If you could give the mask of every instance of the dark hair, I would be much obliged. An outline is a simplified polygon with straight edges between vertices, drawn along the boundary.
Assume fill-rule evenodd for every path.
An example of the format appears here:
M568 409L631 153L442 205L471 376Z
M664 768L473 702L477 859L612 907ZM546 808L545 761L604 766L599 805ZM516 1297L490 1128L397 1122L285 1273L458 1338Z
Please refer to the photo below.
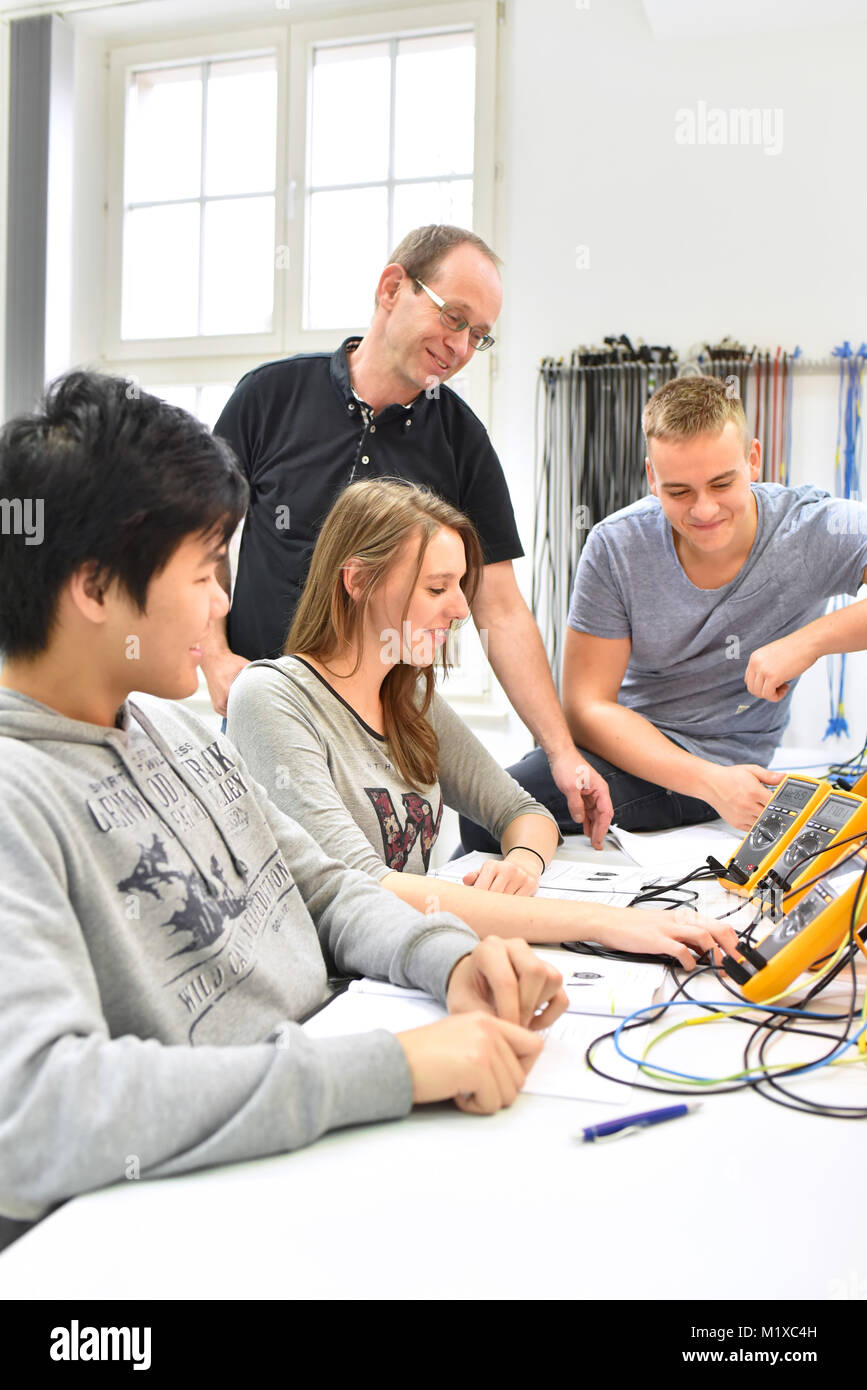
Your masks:
M433 276L447 254L460 245L469 244L486 256L497 268L502 262L480 236L469 230L446 224L430 224L415 229L408 233L390 255L388 264L398 264L403 267L411 281L420 280L424 281ZM413 282L413 291L417 294L422 292ZM374 301L378 305L378 295Z
M116 579L143 612L150 580L164 568L183 539L190 534L228 541L246 509L249 489L229 446L186 412L142 391L132 381L77 369L49 385L39 412L10 419L0 436L0 650L9 658L39 656L48 644L62 587L82 564L94 561L105 584Z

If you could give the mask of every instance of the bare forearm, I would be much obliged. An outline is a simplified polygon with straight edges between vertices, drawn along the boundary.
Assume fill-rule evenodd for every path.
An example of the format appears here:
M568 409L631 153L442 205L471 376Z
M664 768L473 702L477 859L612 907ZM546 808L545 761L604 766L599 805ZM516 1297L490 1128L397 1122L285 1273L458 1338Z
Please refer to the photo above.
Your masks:
M225 617L213 617L201 645L202 655L201 666L206 678L214 710L221 715L226 716L229 690L235 678L248 663L247 658L235 654L228 646ZM230 576L228 560L224 560L216 577L229 596Z
M534 943L549 943L567 940L603 940L608 925L629 920L635 913L623 918L623 910L590 903L575 903L549 898L511 896L465 886L442 879L392 871L379 884L419 911L430 913L447 910L459 917L481 937L495 935L505 938L522 938Z
M487 627L487 654L492 667L514 708L550 759L573 746L563 711L559 703L539 630L526 604L521 600L506 620L473 612L480 631Z
M229 654L226 617L211 619L206 636L202 644L202 667L206 672L213 659ZM218 582L228 597L231 598L231 571L227 555L217 563L216 576Z
M679 793L707 798L709 790L709 777L716 765L681 749L641 715L615 702L595 701L581 706L571 719L573 731L584 747L629 773Z
M863 600L827 614L806 625L795 634L805 645L813 662L829 654L854 652L867 648L867 600Z
M518 816L508 824L502 836L501 847L504 858L508 853L511 859L521 862L530 871L534 873L540 870L541 866L535 855L541 856L546 866L550 863L558 844L558 833L554 823L546 817L536 813L530 813ZM524 853L519 847L526 847L531 853ZM515 854L509 854L514 848Z

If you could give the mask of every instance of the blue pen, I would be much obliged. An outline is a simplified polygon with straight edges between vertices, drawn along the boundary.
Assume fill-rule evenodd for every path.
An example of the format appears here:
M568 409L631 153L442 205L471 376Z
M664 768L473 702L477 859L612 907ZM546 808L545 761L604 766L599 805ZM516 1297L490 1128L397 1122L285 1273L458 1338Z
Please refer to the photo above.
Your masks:
M582 1136L583 1142L592 1142L608 1138L619 1138L656 1124L681 1117L700 1109L700 1102L680 1104L646 1112L625 1116L609 1121L583 1128Z

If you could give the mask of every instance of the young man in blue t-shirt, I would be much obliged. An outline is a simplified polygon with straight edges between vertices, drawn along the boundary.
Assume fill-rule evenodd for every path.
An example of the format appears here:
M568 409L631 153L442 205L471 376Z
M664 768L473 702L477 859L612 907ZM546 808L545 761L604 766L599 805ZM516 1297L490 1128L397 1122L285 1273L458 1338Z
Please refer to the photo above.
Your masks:
M700 377L671 380L652 397L644 413L650 495L605 519L588 535L575 579L564 652L562 698L569 729L610 786L616 822L627 830L664 828L721 816L741 830L751 826L783 777L765 766L780 742L797 678L822 655L867 648L867 602L822 616L828 599L843 592L854 596L867 575L867 507L833 498L811 485L793 488L759 482L762 446L750 434L742 405L717 378ZM556 815L564 832L576 830L535 749L509 772ZM470 831L463 844L482 847Z

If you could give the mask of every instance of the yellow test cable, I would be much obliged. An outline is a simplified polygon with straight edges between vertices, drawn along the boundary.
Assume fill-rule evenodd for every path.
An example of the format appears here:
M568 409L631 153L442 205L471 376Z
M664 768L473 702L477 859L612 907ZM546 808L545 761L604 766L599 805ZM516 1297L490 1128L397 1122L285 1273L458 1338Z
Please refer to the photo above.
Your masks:
M684 1028L728 1021L747 1010L756 1011L775 1003L791 994L792 990L782 990L759 1005L745 999L742 1005L726 1006L715 1012L675 1023L648 1041L638 1065L641 1072L649 1078L662 1081L672 1079L644 1065L651 1050L665 1038ZM760 1066L719 1078L678 1078L683 1084L693 1086L713 1086L736 1080L748 1079L754 1073L765 1072L770 1068ZM848 946L849 940L848 934L841 942L835 952L812 978L811 985L819 982L833 969ZM863 1032L858 1040L858 1049L867 1061L867 1036ZM780 1064L771 1070L787 1070L792 1067L812 1065L806 1062ZM856 908L856 919L867 895L866 884ZM861 1014L862 1024L867 1018L867 989ZM828 1065L838 1065L837 1061Z

